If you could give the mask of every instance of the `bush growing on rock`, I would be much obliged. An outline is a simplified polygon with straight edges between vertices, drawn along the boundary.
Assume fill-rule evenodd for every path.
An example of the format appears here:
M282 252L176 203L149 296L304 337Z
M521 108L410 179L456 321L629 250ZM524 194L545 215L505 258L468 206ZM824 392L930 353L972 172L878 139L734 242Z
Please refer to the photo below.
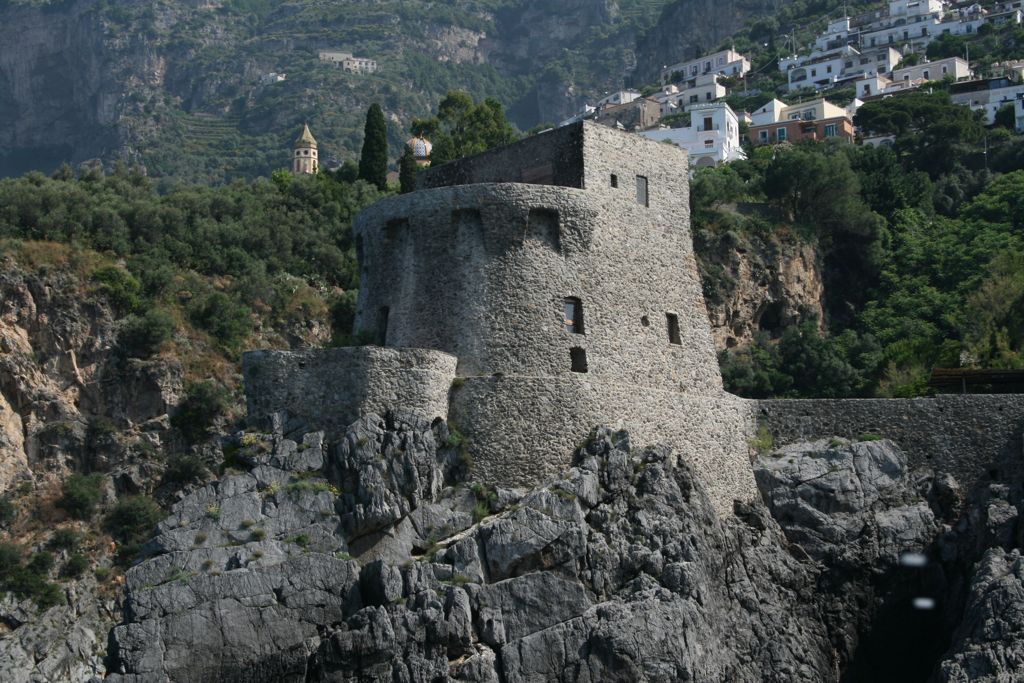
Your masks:
M175 329L175 322L169 313L159 308L152 308L141 316L135 315L130 316L126 319L120 335L119 341L122 349L129 357L146 358L157 352L161 346L171 339Z
M169 461L164 476L164 481L171 484L181 485L193 482L201 479L207 474L207 468L198 457L190 455L182 455L173 458Z
M136 556L152 530L163 517L163 512L155 501L146 496L136 496L120 500L106 516L104 527L121 545L117 559L120 564L126 564Z
M215 382L207 380L191 383L186 389L186 397L171 420L171 425L180 430L190 443L198 443L207 438L210 430L217 418L224 414L229 404L227 391Z
M95 473L87 475L78 474L70 476L63 484L63 495L57 504L75 519L88 520L93 514L97 505L101 502L103 495L102 489L104 478L102 474Z
M107 298L113 308L120 313L126 313L136 310L140 304L141 283L127 271L117 266L106 266L96 269L90 278L97 284L95 292Z
M48 581L48 575L53 566L54 560L52 554L45 552L36 553L24 564L21 550L12 543L0 543L0 591L9 591L19 598L32 598L42 610L60 604L64 601L64 595L60 587Z

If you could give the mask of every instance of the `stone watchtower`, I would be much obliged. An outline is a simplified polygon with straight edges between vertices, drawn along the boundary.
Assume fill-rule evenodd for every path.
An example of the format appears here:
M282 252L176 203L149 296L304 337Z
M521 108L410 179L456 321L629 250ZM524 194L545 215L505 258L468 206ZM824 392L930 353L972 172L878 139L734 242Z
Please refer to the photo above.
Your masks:
M354 228L361 277L354 330L374 346L298 352L260 351L246 354L243 364L251 419L260 422L283 410L310 426L337 433L361 415L399 407L450 420L466 438L473 460L472 479L501 486L527 486L557 479L569 467L573 451L597 424L622 425L638 444L664 444L686 459L706 483L720 512L731 512L733 500L757 496L749 461L750 407L724 392L694 255L690 227L687 152L674 147L583 121L498 149L421 172L418 192L383 199L357 216Z
M687 154L679 149L586 122L544 133L506 147L424 171L418 192L385 199L360 214L354 222L361 283L354 327L380 346L439 350L457 357L457 377L450 399L450 415L473 444L477 477L491 483L526 484L556 476L567 467L570 452L595 424L622 422L640 443L668 443L689 457L709 482L718 482L724 506L753 492L746 441L747 419L742 403L724 392L694 254L690 229Z
M294 144L293 149L293 161L292 172L296 174L313 174L318 173L319 169L318 154L318 144L306 123L301 134Z

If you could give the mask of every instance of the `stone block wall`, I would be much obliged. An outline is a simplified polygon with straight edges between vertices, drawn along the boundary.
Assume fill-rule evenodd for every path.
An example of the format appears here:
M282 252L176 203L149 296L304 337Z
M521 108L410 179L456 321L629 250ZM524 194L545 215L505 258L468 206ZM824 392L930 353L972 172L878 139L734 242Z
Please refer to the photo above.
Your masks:
M776 445L835 436L854 439L870 433L894 440L906 453L912 467L930 466L953 474L963 486L1003 479L1011 470L1018 471L1024 464L1024 395L942 395L931 398L899 399L793 400L752 401L753 415L772 432Z
M385 349L374 347L333 348L298 351L252 351L244 354L242 363L249 422L264 426L269 415L284 410L305 422L310 428L340 434L361 416L370 413L381 413L392 407L413 410L430 417L447 418L449 393L455 374L456 358L442 352L419 349Z
M578 188L583 188L583 124L576 124L545 132L512 144L459 160L432 167L421 172L418 179L418 187L425 189L484 183L516 183L549 185Z
M450 418L470 442L474 480L506 486L531 486L555 480L570 468L572 452L585 441L593 426L606 425L628 429L636 447L660 444L671 447L677 457L684 459L706 483L720 515L732 514L733 499L752 500L758 496L750 465L751 403L730 395L699 396L577 376L553 378L497 377L459 380L452 392Z
M588 377L703 395L721 393L721 380L689 231L685 152L597 126L580 127L584 138L587 189L525 184L486 184L436 188L383 200L366 210L355 220L361 282L355 330L375 336L387 347L435 348L457 355L459 376L566 376L573 372L572 353L585 353ZM583 334L566 330L563 311L566 298L578 299L583 309ZM647 179L648 205L637 203L636 177ZM670 338L671 324L678 325L678 338Z

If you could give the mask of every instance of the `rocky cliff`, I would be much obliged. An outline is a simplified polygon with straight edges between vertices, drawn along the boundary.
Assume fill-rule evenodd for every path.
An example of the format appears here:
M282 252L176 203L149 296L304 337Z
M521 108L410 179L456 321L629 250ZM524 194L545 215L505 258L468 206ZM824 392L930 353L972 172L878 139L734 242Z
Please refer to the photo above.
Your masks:
M147 548L150 558L127 573L125 622L111 632L108 681L332 681L355 680L561 681L650 680L759 681L1011 680L1024 654L1024 620L1021 616L1020 487L992 486L979 500L965 501L952 478L930 471L910 472L898 447L890 442L822 442L786 447L758 459L755 468L766 504L737 505L734 517L716 518L701 481L663 449L633 444L627 434L598 428L563 479L533 491L468 489L453 434L444 423L427 424L412 415L392 414L363 418L336 444L281 418L272 434L239 434L222 442L245 469L195 491L176 505Z

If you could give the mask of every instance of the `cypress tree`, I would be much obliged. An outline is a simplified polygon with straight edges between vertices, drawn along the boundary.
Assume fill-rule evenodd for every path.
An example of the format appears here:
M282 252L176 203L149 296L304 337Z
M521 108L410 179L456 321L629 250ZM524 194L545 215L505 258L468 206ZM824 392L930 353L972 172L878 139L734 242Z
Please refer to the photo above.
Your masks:
M418 168L412 148L408 145L405 145L400 161L400 185L402 194L413 192L416 190L417 180L416 176Z
M365 133L359 167L359 178L372 184L382 191L386 190L387 184L387 128L382 109L375 103L370 106L366 116Z

